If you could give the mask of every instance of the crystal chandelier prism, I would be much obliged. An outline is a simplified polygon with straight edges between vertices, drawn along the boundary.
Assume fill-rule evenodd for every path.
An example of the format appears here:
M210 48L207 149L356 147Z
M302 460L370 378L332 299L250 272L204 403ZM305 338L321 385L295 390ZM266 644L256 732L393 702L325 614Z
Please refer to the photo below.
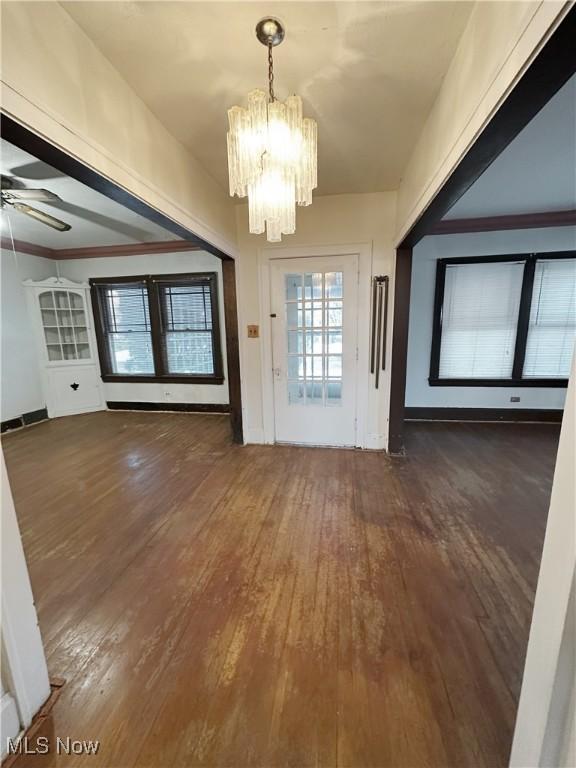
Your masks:
M276 100L274 93L272 48L283 41L284 30L280 22L272 18L264 18L256 27L257 38L268 47L269 77L269 94L257 88L248 94L248 108L235 106L228 110L229 128L227 136L230 191L231 196L248 197L250 233L260 234L266 231L268 242L280 242L282 234L294 234L296 221L296 205L304 206L312 204L312 191L317 185L317 128L315 120L302 117L302 102L300 96L292 95L283 102Z

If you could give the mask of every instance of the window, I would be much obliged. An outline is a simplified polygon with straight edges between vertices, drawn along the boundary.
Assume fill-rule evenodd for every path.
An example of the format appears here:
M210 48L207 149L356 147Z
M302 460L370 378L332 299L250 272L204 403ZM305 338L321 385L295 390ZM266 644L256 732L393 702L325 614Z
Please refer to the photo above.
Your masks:
M174 381L219 384L223 379L219 332L216 272L188 275L175 275L101 279L91 279L93 304L102 374L104 381Z
M566 386L569 374L576 328L576 259L572 253L561 253L438 260L430 377L429 382L432 386L463 385Z
M576 259L543 260L536 263L524 367L524 378L569 378L576 328Z

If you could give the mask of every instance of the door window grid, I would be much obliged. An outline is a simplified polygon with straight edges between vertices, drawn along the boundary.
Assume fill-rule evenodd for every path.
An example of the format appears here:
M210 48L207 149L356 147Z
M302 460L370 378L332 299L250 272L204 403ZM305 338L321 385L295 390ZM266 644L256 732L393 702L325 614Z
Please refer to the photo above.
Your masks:
M334 406L342 403L342 348L343 272L322 272L285 275L285 291L287 334L287 384L289 404Z
M90 350L85 310L83 297L76 293L64 290L42 292L39 296L39 301L47 353L49 361L74 360L85 360L90 359Z

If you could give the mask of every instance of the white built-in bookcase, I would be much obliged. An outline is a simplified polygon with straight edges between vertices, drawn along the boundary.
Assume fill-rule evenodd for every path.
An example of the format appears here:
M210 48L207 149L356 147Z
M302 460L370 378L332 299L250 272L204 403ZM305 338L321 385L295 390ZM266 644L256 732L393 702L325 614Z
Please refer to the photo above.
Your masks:
M40 367L48 415L54 417L105 409L92 316L89 300L89 285L61 278L52 277L40 282L24 281L37 343L38 361Z

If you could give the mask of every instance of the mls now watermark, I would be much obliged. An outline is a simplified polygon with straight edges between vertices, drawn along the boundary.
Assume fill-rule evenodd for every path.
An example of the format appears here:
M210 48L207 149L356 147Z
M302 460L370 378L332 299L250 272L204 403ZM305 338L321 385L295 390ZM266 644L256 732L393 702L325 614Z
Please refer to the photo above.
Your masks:
M100 744L98 740L78 740L68 737L62 738L57 736L54 742L50 737L39 736L35 738L23 737L12 739L7 737L7 754L21 755L47 754L51 753L71 755L93 755L97 754Z

